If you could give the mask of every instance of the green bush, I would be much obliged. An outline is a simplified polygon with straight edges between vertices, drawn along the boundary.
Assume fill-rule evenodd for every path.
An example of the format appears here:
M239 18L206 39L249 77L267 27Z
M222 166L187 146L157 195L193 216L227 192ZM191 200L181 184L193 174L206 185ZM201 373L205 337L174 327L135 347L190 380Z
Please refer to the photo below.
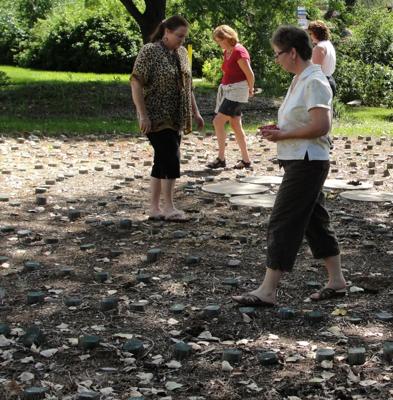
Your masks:
M18 52L19 48L19 42L26 38L26 33L25 31L11 10L5 10L0 8L0 64L14 64L14 55Z
M4 71L0 71L0 88L7 86L10 84L10 80L8 76Z
M216 85L220 83L222 76L222 69L221 71L222 59L220 58L214 58L206 60L203 64L202 71L202 75L207 81Z
M31 32L31 36L22 44L23 50L17 56L18 64L22 66L54 70L101 72L131 72L133 62L142 43L141 36L134 21L121 9L116 16L113 8L107 7L88 9L79 4L70 4L62 8L54 9L51 15L46 19L37 22Z
M379 64L368 65L361 60L353 60L347 57L338 61L335 77L337 84L337 94L339 99L345 103L355 99L360 99L365 106L382 106L393 107L393 69Z
M354 19L355 23L351 28L352 36L338 44L337 49L340 56L347 56L355 60L362 60L364 63L371 64L377 63L383 65L389 66L393 68L393 16L391 12L387 12L386 8L366 9L359 6L356 10Z

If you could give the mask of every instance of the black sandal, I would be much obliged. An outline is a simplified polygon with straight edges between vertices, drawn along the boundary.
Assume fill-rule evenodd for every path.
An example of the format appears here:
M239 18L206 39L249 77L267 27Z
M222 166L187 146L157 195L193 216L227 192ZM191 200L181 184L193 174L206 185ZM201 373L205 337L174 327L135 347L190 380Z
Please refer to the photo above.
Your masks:
M251 162L246 162L243 160L238 160L238 163L232 168L237 169L252 169L251 164Z
M215 160L207 164L207 167L213 169L221 168L225 168L226 167L226 163L225 159L223 160L217 157Z

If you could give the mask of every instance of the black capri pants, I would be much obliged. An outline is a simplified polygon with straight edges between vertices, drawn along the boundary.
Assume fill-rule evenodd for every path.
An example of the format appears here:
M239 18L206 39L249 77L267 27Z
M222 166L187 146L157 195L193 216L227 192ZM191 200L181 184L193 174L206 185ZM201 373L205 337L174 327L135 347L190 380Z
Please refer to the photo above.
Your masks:
M329 161L323 161L317 160L309 161L307 155L305 160L280 160L280 164L285 171L269 221L267 237L268 246L267 253L267 268L285 271L292 271L300 247L305 236L313 254L314 258L325 258L340 254L338 242L334 232L330 225L330 217L325 207L325 198L322 188L329 171Z
M147 136L154 150L154 159L151 176L158 179L175 179L180 177L180 148L181 136L179 132L171 129L165 129L157 132L148 133Z

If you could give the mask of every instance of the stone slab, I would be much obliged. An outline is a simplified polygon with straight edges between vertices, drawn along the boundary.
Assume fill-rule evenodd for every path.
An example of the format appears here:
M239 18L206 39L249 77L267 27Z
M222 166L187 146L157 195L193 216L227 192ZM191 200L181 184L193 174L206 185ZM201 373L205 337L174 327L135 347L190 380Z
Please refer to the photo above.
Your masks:
M232 197L229 201L231 203L239 206L254 207L272 208L275 201L276 195L270 194L257 194L253 195L249 195L239 196Z
M364 190L360 191L347 191L340 193L341 197L349 200L369 202L385 202L392 201L393 203L393 193L385 192L369 191Z
M256 184L260 184L264 185L269 184L280 185L282 181L282 177L280 176L271 176L267 175L263 176L259 176L255 175L257 176L251 176L243 178L240 179L240 182L247 183Z
M267 192L268 188L262 185L251 184L247 183L242 183L231 181L227 182L219 183L204 185L201 190L211 193L219 194L236 195L247 195L261 193Z
M324 184L324 188L326 189L359 190L363 190L370 189L374 186L372 182L364 181L351 180L331 179L327 179Z

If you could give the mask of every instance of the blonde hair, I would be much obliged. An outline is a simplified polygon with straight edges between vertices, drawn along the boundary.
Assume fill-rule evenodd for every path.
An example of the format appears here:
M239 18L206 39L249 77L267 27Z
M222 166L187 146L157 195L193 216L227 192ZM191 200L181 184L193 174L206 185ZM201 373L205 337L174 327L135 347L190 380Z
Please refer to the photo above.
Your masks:
M213 34L213 38L214 40L218 39L223 40L227 40L232 46L236 45L239 41L238 35L236 31L234 29L227 25L221 25L214 29Z

